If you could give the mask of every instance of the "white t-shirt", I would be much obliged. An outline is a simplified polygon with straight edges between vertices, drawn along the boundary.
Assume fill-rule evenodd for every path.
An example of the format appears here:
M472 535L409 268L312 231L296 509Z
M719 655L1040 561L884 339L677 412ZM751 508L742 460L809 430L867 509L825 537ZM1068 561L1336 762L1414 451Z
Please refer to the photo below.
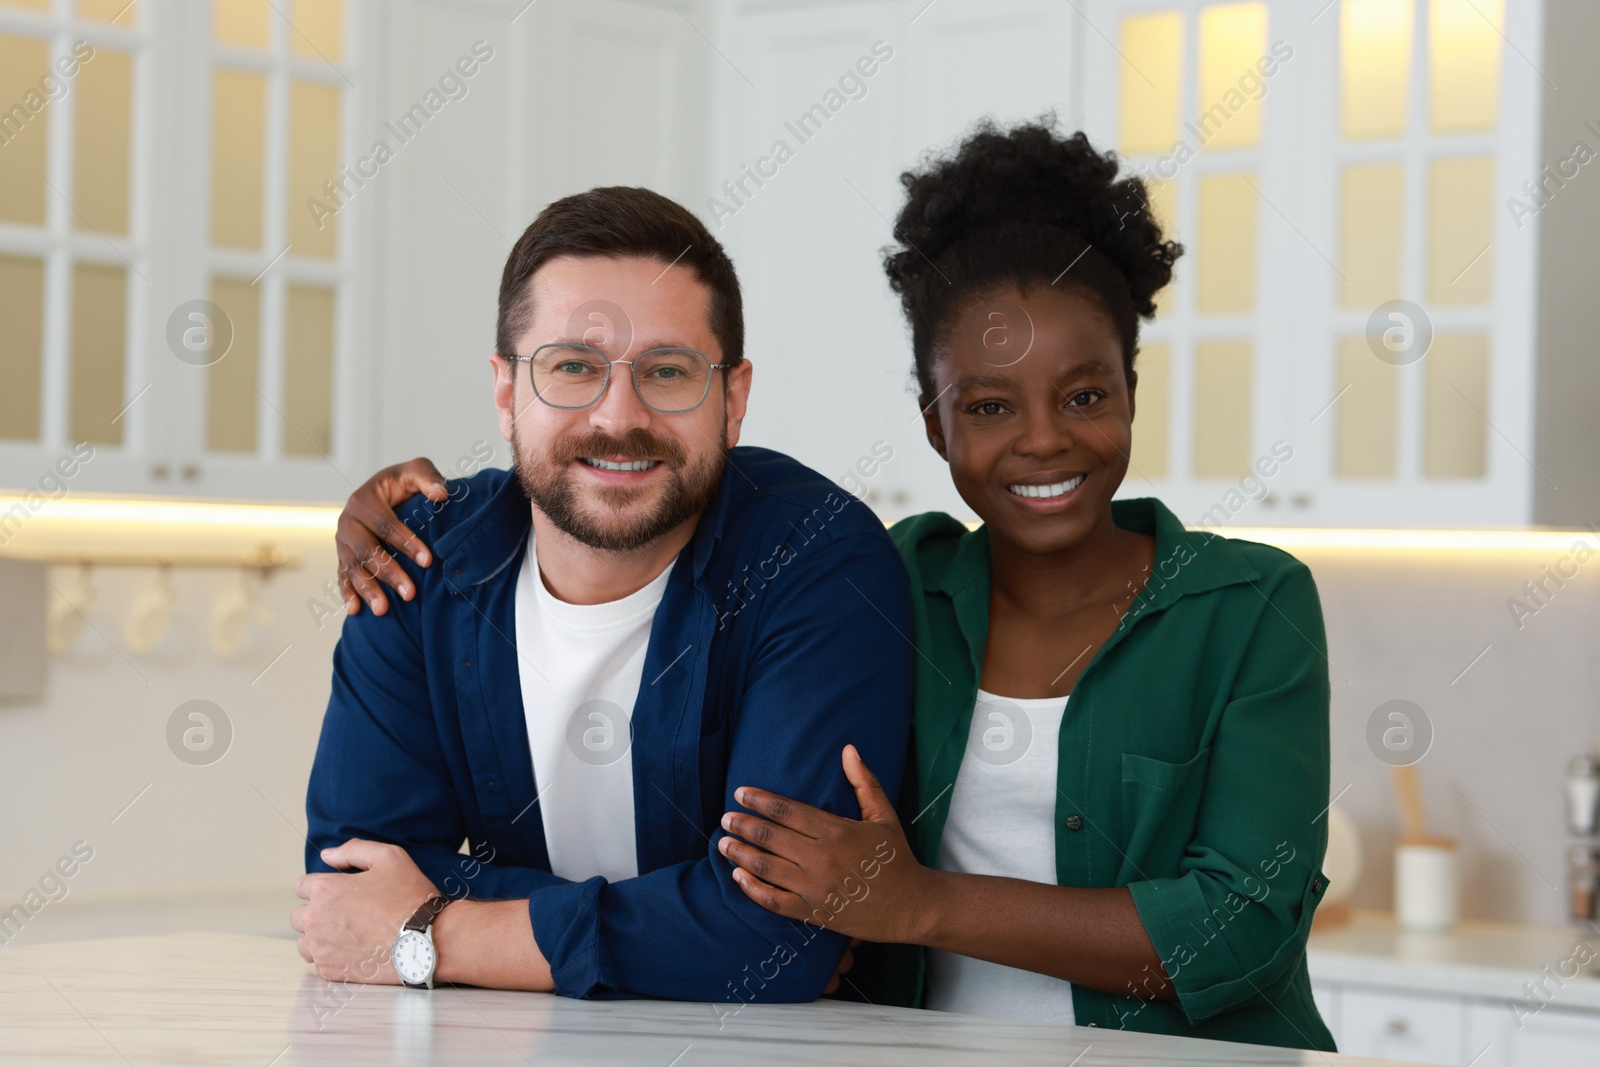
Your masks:
M1055 827L1059 734L1068 698L1005 698L979 690L964 754L953 789L937 865L940 870L1009 877L1057 885ZM953 953L931 950L927 953L927 1008L1012 1019L1072 1024L1075 1020L1070 982Z
M539 572L533 532L517 581L514 608L520 687L551 870L560 877L578 881L598 875L613 881L638 875L629 724L640 686L652 623L672 569L671 564L645 587L617 601L582 606L558 600L546 587Z

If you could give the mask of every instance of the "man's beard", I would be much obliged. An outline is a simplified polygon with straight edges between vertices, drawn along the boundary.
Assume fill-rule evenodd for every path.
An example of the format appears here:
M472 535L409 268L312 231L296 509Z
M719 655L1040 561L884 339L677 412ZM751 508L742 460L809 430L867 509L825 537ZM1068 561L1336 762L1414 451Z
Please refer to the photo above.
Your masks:
M513 422L513 469L529 499L562 531L586 546L607 552L626 553L645 547L704 510L715 496L720 483L728 449L726 426L720 427L719 451L696 464L688 465L683 449L672 441L635 428L619 439L596 431L558 438L543 456L525 456ZM665 484L654 507L636 516L624 517L631 505L657 490L648 486L597 485L580 498L571 464L583 457L657 459L666 467ZM615 522L598 521L594 514L598 507L585 499L614 514Z

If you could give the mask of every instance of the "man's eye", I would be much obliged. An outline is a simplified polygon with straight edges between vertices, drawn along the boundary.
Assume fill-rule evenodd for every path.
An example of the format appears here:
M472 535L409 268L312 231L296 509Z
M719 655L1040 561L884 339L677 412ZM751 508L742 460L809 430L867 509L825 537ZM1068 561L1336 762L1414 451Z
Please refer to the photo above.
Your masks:
M981 415L995 415L999 414L1004 410L1002 405L997 401L990 400L976 403L969 408L970 413Z
M1080 408L1090 406L1100 399L1100 394L1092 390L1086 390L1070 395L1067 399L1068 406Z

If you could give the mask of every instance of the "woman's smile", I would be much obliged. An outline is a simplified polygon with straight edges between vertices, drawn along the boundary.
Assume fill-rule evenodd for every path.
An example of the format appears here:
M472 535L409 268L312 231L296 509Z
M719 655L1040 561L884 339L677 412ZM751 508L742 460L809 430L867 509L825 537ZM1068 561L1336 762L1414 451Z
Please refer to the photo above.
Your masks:
M1075 504L1082 495L1078 492L1087 480L1087 474L1081 473L1074 475L1051 475L1047 478L1032 478L1008 484L1005 489L1014 499L1017 504L1027 510L1046 513L1062 510Z

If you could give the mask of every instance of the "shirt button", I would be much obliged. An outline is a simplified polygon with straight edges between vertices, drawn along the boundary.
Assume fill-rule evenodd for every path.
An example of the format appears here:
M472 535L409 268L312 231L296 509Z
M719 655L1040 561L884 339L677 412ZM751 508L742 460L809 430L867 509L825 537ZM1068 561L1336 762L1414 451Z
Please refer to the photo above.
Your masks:
M1082 818L1075 814L1067 817L1065 823L1067 830L1075 832L1081 830L1083 823Z
M1090 1022L1086 1024L1087 1027L1096 1028L1098 1027L1098 1023Z
M1321 894L1324 888L1324 883L1321 877L1314 879L1311 888L1313 895Z

